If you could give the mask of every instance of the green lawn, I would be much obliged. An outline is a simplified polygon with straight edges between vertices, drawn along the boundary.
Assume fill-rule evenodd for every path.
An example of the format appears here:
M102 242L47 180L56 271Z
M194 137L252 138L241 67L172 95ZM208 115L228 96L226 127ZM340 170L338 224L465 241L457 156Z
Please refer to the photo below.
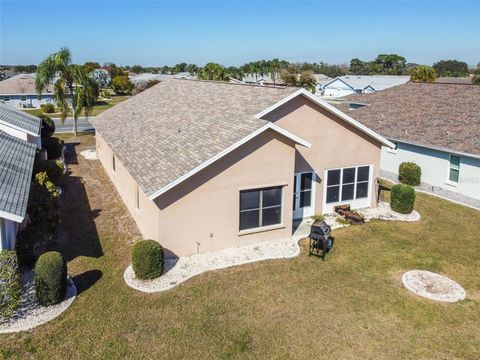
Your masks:
M480 359L480 212L419 193L415 207L423 216L419 223L375 221L334 231L335 245L325 262L306 255L304 242L300 256L292 259L266 261L208 273L196 277L165 293L145 294L126 287L122 274L129 262L131 245L140 235L98 162L88 162L70 155L72 173L67 181L62 202L63 223L60 235L60 246L68 260L69 270L81 292L70 309L59 318L31 332L0 336L0 352L5 358L66 359L166 358L172 359ZM401 273L410 269L425 269L448 275L466 288L468 299L457 304L441 304L417 297L407 292L400 284ZM84 135L67 141L79 142L76 152L93 145L93 136Z
M106 110L123 101L130 97L128 96L114 96L108 100L99 100L92 110L90 116L94 116L99 114ZM43 114L43 109L23 109L23 111L33 115L38 116ZM61 113L54 113L52 114L45 114L53 118L59 118ZM78 116L84 116L83 112ZM73 116L70 112L67 116Z

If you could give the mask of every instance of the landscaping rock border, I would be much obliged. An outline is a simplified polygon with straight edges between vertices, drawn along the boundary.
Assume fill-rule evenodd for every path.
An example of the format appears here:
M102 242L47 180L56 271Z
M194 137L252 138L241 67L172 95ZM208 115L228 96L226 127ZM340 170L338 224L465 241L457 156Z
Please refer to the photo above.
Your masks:
M97 153L95 149L88 149L81 152L79 153L87 160L98 160L98 158Z
M378 207L372 208L360 209L356 211L364 217L365 221L369 221L375 219L387 220L394 221L406 221L410 222L419 221L421 218L420 214L414 209L410 214L402 214L392 210L389 203L380 201L377 206Z
M181 257L177 259L165 259L165 273L156 279L150 280L140 280L136 278L131 265L124 271L124 279L127 285L139 291L150 293L166 291L178 285L195 276L208 271L222 269L254 262L271 259L291 258L299 255L300 249L296 241L289 239L270 241L228 249L224 249L212 252L198 254L186 257Z
M72 304L76 297L77 293L76 287L72 279L68 278L67 290L65 298L61 303L46 307L39 304L36 297L34 282L34 274L33 270L21 272L21 286L22 286L21 301L19 307L9 319L0 319L0 334L5 333L11 333L25 331L29 330L46 323L54 319L60 315Z
M411 270L403 274L402 281L405 287L410 291L419 296L427 298L436 301L453 303L459 301L464 300L466 296L465 290L458 283L447 277L439 274L424 270Z

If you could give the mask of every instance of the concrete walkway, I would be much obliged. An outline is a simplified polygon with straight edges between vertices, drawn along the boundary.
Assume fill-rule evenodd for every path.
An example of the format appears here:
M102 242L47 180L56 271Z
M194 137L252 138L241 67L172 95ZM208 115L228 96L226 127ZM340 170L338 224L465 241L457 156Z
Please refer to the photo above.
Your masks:
M435 186L426 183L422 183L414 188L418 191L439 197L443 199L447 200L479 210L480 210L480 200L475 199L452 191ZM385 179L393 182L398 184L398 175L387 171L381 170L380 172L380 176Z

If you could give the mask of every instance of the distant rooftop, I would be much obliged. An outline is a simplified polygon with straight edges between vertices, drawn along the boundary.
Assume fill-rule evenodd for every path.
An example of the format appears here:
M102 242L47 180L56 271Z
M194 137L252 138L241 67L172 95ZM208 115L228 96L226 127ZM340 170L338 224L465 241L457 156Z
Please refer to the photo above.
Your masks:
M383 90L391 87L396 86L407 83L410 79L410 76L383 75L346 75L344 76L340 76L334 79L339 79L349 85L355 90L362 90L369 86L373 87L377 91Z
M194 79L195 77L196 76L191 76L190 73L186 72L181 72L183 73L172 74L174 75L166 74L144 73L136 75L130 77L130 81L135 84L137 84L154 80L162 81L174 79L179 79L183 78L190 79Z
M35 81L36 79L36 73L23 73L11 77L0 82L0 95L36 95ZM53 94L53 85L49 85L41 94Z
M0 100L0 122L12 127L20 129L32 135L36 136L40 135L41 127L41 119L37 117L16 109L12 106Z
M26 141L18 139L0 130L0 216L19 222L23 221L26 214L29 192L36 149L35 145Z
M368 104L350 112L351 116L389 139L409 142L457 152L471 154L480 157L480 86L456 85L458 84L417 83L409 82L409 83L371 94L355 94L347 97L347 102L335 105L343 111L348 112L348 102Z

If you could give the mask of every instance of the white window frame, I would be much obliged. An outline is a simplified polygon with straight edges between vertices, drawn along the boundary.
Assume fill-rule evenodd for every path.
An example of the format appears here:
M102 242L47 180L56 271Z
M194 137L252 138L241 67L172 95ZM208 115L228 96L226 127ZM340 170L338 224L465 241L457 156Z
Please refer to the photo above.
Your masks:
M240 189L238 195L239 202L238 203L238 227L240 235L254 232L270 230L271 229L275 229L285 226L283 225L284 211L284 185L272 185L274 186L260 187L250 188L244 189ZM255 210L259 209L259 224L262 224L262 210L270 208L274 208L278 207L278 205L263 207L263 192L265 190L271 189L274 188L278 188L281 190L280 213L280 223L263 226L261 225L254 228L240 229L240 213ZM259 207L246 210L241 210L240 205L241 191L258 191L262 192L259 196Z
M363 164L361 165L355 165L332 168L325 169L324 174L323 199L322 214L333 213L333 208L336 206L346 204L350 204L353 209L363 208L371 206L372 190L373 178L373 174L374 164ZM328 172L333 170L340 170L340 184L331 186L339 186L339 201L332 203L327 203L327 192ZM343 169L347 169L349 168L355 168L355 173L354 192L353 199L347 200L342 201L343 183ZM369 177L368 184L367 197L356 199L357 183L362 183L365 181L357 182L356 180L359 167L369 167ZM351 184L350 182L345 184Z
M460 179L461 161L461 157L458 155L453 154L449 154L449 160L448 164L447 175L446 184L449 185L454 186L458 186L458 183ZM450 174L451 170L455 170L458 171L458 179L456 182L451 180L450 179ZM451 160L452 158L453 157L457 157L459 161L458 168L454 168L457 166L455 165L453 165Z

